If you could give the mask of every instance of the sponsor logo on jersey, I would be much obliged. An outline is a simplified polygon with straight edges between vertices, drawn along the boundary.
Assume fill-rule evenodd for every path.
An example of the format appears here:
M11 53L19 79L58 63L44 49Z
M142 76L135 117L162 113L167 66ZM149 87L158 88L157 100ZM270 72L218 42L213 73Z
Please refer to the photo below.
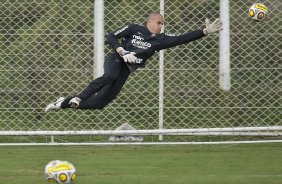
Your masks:
M149 48L151 48L151 43L145 42L143 37L137 35L133 35L133 38L131 42L134 47L135 45L135 47L147 50Z
M137 58L134 63L135 63L139 64L143 62L143 59Z

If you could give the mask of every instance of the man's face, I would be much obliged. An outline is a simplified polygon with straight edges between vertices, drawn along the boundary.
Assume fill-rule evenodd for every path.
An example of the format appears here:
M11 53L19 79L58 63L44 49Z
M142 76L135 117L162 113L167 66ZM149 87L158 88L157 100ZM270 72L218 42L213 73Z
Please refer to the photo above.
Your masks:
M156 15L152 17L148 20L147 25L147 27L151 33L155 34L159 34L161 31L162 27L164 23L164 20L162 16L160 15Z

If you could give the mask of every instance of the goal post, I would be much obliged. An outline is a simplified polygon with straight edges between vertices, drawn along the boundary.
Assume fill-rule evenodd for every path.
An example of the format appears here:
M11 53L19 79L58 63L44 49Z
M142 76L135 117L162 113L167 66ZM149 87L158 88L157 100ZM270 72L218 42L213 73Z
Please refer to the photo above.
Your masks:
M94 78L100 77L103 73L104 56L104 40L105 36L104 29L104 0L95 0L94 7L94 46L93 44L94 52L94 60L93 64L94 66L94 70L93 75L94 73Z
M231 88L230 60L230 24L229 1L224 0L220 0L220 17L223 24L223 29L219 34L219 55L220 53L219 62L219 85L222 90L229 91Z
M5 0L1 3L0 46L0 101L0 144L47 144L52 143L65 144L70 143L75 144L109 143L109 135L145 135L142 143L155 144L173 144L209 142L281 141L281 51L280 47L282 38L281 29L281 0L266 1L265 5L269 8L269 14L265 21L259 23L252 21L248 14L248 8L252 2L239 2L235 0L223 1L219 0L185 1L177 0L157 1L153 0L143 1L132 0L126 1L55 1L29 0L15 1ZM169 49L160 54L156 54L146 62L146 67L131 74L126 84L116 99L102 110L68 110L45 113L44 109L47 104L61 96L67 96L79 93L94 77L99 77L103 61L111 51L106 42L104 35L130 23L143 24L150 12L161 12L165 18L165 32L171 34L180 34L204 27L205 17L212 21L219 17L224 19L224 30L219 34L211 35L190 43ZM115 130L125 122L134 126L137 130Z

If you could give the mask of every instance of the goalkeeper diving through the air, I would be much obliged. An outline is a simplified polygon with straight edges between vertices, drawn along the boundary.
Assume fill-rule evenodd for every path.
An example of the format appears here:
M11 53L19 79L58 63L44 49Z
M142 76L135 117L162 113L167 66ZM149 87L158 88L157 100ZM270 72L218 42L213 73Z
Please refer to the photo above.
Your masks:
M104 74L100 77L92 81L82 92L77 95L68 97L61 97L56 101L50 104L46 107L45 111L64 109L68 108L87 109L102 109L111 102L112 102L121 90L127 79L130 73L134 71L138 68L143 68L147 59L160 50L173 47L179 45L188 43L201 38L205 36L222 30L222 22L218 19L211 23L207 18L205 21L205 28L186 33L178 36L170 35L160 32L164 23L164 19L162 15L158 13L151 13L148 17L145 26L134 24L130 24L108 35L107 39L113 51L108 57L104 65Z

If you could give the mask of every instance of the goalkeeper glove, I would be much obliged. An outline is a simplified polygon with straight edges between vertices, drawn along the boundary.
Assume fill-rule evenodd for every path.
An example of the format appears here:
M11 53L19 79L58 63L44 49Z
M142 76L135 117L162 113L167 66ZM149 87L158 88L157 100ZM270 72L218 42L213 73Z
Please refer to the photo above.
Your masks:
M217 18L213 23L210 23L210 20L208 19L205 20L206 27L203 31L204 34L206 35L214 33L222 30L223 29L222 26L222 21L221 23L220 19Z
M77 97L72 98L69 102L69 104L70 104L72 108L77 108L78 107L80 102L81 102L81 99Z
M133 52L130 52L125 50L121 47L118 47L116 50L120 56L124 59L125 62L134 63L136 61L137 57L134 55L137 53Z

